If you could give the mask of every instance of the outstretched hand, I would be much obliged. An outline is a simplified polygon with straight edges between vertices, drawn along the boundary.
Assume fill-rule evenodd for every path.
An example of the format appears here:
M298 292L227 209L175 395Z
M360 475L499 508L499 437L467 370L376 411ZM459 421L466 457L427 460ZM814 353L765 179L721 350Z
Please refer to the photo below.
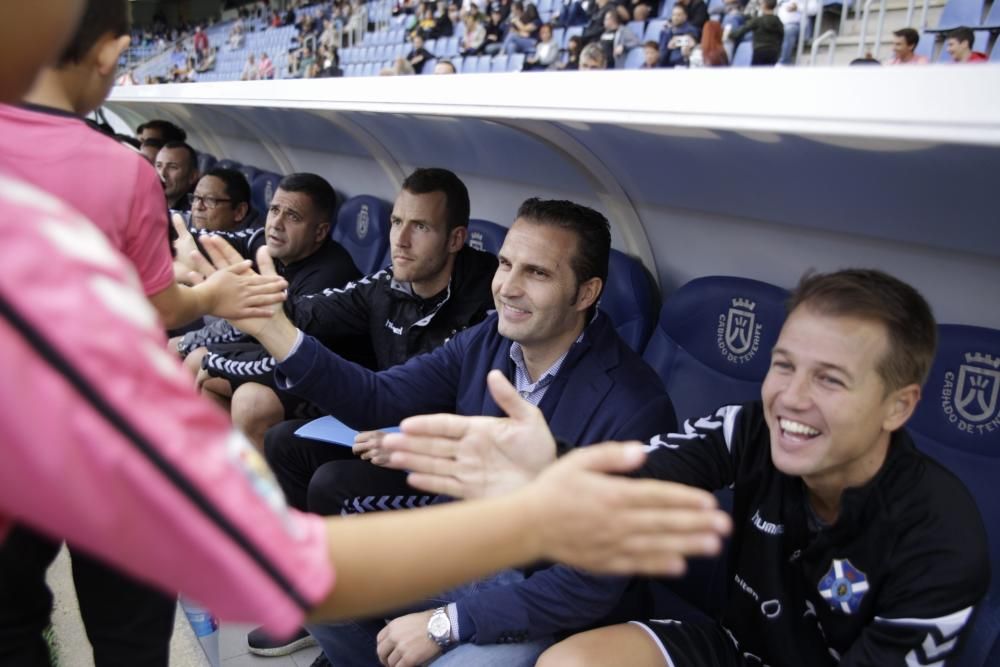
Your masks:
M487 497L505 493L526 484L556 458L556 445L540 410L523 399L500 371L494 370L487 377L487 384L496 404L509 416L505 418L440 414L408 418L401 423L401 434L387 434L381 441L381 448L390 454L386 467L411 471L407 483L425 492L461 498Z
M621 574L629 573L679 575L684 573L686 557L718 555L723 538L731 529L730 516L717 508L716 498L706 491L670 482L622 477L608 473L624 473L638 468L645 459L645 448L639 443L603 443L574 450L544 471L524 491L535 495L532 506L541 509L536 515L541 542L540 551L549 559L598 573Z

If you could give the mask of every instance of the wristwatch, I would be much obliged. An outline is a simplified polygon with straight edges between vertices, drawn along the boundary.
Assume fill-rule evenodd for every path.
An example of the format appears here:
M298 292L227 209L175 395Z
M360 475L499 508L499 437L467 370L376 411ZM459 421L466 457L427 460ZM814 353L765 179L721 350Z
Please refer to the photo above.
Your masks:
M427 624L427 631L428 637L438 645L442 650L446 649L452 644L451 631L451 622L447 612L446 607L441 607L434 610Z

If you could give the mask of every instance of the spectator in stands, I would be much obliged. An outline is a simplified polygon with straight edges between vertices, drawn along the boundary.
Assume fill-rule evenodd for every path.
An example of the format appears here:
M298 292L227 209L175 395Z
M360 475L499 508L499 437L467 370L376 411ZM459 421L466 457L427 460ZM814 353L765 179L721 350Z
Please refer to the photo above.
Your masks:
M667 665L917 665L928 652L935 663L959 665L978 605L989 587L989 547L975 500L956 476L917 449L904 427L916 407L935 354L936 325L928 303L911 286L876 270L850 270L805 276L791 299L759 400L722 407L703 419L689 418L685 432L652 438L648 460L637 476L693 484L707 490L734 489L734 526L724 578L715 582L727 595L716 617L674 610L656 620L605 628L572 637L543 655L537 667L604 665L647 667ZM477 481L474 496L492 491L482 480L531 479L527 466L502 466L497 462L531 456L530 469L538 468L537 445L548 437L540 419L533 434L508 420L477 422L448 415L448 431L468 435L461 443L428 437L440 451L462 451L461 477ZM441 434L441 419L422 417L407 426L428 435ZM519 431L516 443L508 438L500 456L493 431ZM444 476L455 468L446 459L429 462ZM464 495L452 484L448 495ZM947 641L938 637L947 622ZM428 470L426 459L416 470Z
M594 0L562 0L558 16L553 20L553 24L564 27L583 25L587 24L589 20L589 15L590 3Z
M260 57L258 69L258 79L273 79L275 75L275 68L273 62L266 52L262 52Z
M194 191L189 197L190 205L190 223L196 230L214 232L220 231L235 232L257 222L258 218L252 214L250 186L242 173L233 169L221 168L213 168L200 178Z
M168 208L178 211L189 211L188 194L192 192L199 178L197 155L196 151L184 142L172 141L166 143L157 155L154 166L161 179L166 197Z
M566 55L566 61L557 63L556 68L564 70L576 70L580 69L580 57L583 47L583 42L582 37L575 35L567 40Z
M485 30L486 34L483 46L483 52L487 55L497 55L502 49L504 40L506 33L506 26L503 21L503 17L499 2L493 2L490 6L490 12L489 19L485 26Z
M445 0L438 0L434 14L435 20L435 24L431 38L451 37L454 33L454 24L452 20L452 11L451 6L446 3Z
M164 142L186 141L187 136L185 131L170 121L156 119L145 122L136 128L136 136L140 141L144 141L148 139L158 139Z
M960 27L948 32L945 42L945 49L951 58L953 63L964 63L987 62L989 57L984 53L978 52L973 50L974 38L974 32L970 29L966 27Z
M689 22L686 7L675 3L671 13L671 23L662 30L659 38L660 58L660 67L672 68L678 66L684 66L685 62L682 48L686 45L694 46L697 42L699 30Z
M412 48L405 58L406 62L410 65L415 72L419 72L427 60L434 58L434 55L424 48L424 40L422 36L418 34L414 34L411 39L411 44Z
M499 252L500 266L491 284L497 312L478 325L456 335L447 345L377 374L344 361L309 336L302 338L280 309L272 322L262 326L261 342L278 359L277 383L352 425L373 429L415 414L443 411L469 415L498 414L486 388L486 373L495 368L514 379L520 393L539 408L556 433L572 447L593 435L597 440L614 437L641 438L658 424L676 424L672 406L656 374L620 339L606 316L595 308L607 275L610 240L608 221L597 212L570 202L527 199L521 206ZM556 633L600 622L620 601L626 609L635 601L623 598L630 582L623 578L594 577L563 567L543 567L524 579L519 572L508 572L457 595L457 604L449 605L452 633L430 640L427 625L438 602L384 624L382 620L311 628L332 664L371 664L376 651L383 664L391 652L406 665L424 665L449 648L447 661L455 665L500 664L510 667L530 666ZM308 508L319 513L341 513L342 501L357 496L414 496L403 475L362 461L331 461L312 471L333 448L313 445L310 456L273 442L269 434L266 448L280 481L291 493L309 483ZM379 462L379 438L365 443L365 454Z
M461 55L473 55L477 54L482 50L487 38L487 31L479 15L471 12L464 18L465 32L460 41L460 51Z
M140 146L140 151L152 166L155 164L156 157L161 149L165 144L163 140L155 138L149 138L142 142Z
M255 60L254 54L252 52L248 54L241 76L241 80L256 80L260 78L260 72L258 64Z
M288 282L288 299L293 300L304 295L318 293L328 288L340 287L361 276L351 257L342 246L329 238L330 223L336 203L336 193L326 180L315 174L297 173L286 176L281 180L269 205L265 225L248 233L211 232L222 236L241 255L249 259L255 257L259 248L266 245L280 273ZM203 346L208 340L253 343L252 338L241 335L228 323L220 321L184 335L178 351L188 354L184 364L198 375L197 383L202 392L228 407L233 388L226 380L211 377L201 369L201 359L205 353ZM194 247L191 235L180 226L176 261L187 263Z
M725 0L724 5L725 11L722 19L722 23L724 31L723 36L724 41L728 40L731 31L741 27L746 23L747 17L744 11L743 5L740 0Z
M195 53L195 58L196 64L200 64L208 55L210 45L208 37L201 25L195 27L195 33L193 39L193 45Z
M579 70L591 70L608 69L608 64L604 50L599 43L591 43L584 47L580 54L579 61Z
M623 69L627 52L639 44L639 37L634 34L630 28L624 25L617 12L605 12L604 17L605 32L600 36L600 43L605 52L606 58L613 68Z
M418 34L425 39L433 39L435 28L437 24L436 18L434 14L434 4L429 2L422 3L419 11L419 15L414 32L411 34Z
M235 51L243 48L245 37L245 26L242 17L239 17L234 23L230 30L227 40L231 51Z
M783 26L783 38L779 62L783 65L793 65L797 54L798 41L803 19L803 13L800 7L799 0L779 0L777 8L777 15Z
M617 12L620 18L625 21L629 20L628 10L624 6L616 4L613 0L597 0L593 4L587 3L590 8L589 21L584 28L582 35L583 43L588 44L598 40L605 30L604 17L607 12Z
M525 69L536 69L541 70L550 68L558 59L560 47L553 39L553 30L551 24L546 23L541 26L539 30L539 40L536 46L534 53L526 57L525 64Z
M643 63L641 66L642 69L648 69L657 68L659 65L659 46L657 42L650 39L643 44L643 50L644 58Z
M534 3L525 4L518 0L512 4L511 14L508 31L504 44L504 52L508 54L525 53L533 51L538 40L538 30L541 26L541 21Z
M657 10L658 3L653 0L630 0L631 8L630 6L632 20L646 22Z
M436 62L434 69L433 74L456 74L457 71L452 61L447 59L443 59Z
M708 21L704 27L700 44L693 47L686 43L681 49L687 66L694 68L703 67L723 67L729 65L729 60L722 42L722 35L723 31L720 23L716 21Z
M321 47L320 59L322 66L318 74L319 77L327 78L330 77L339 77L343 76L343 72L339 67L339 54L336 48L328 51L323 47Z
M338 31L335 29L333 21L329 19L323 19L323 30L319 37L319 43L321 48L325 48L328 50L332 50L340 46Z
M772 66L776 64L780 56L784 35L784 29L782 23L775 14L777 0L761 0L760 15L751 19L741 27L732 31L729 37L737 46L745 33L753 31L753 52L751 66Z
M916 54L915 50L919 42L920 37L918 32L911 28L903 28L893 32L893 50L894 56L885 64L890 65L919 64L928 64L928 57Z
M697 32L694 39L699 40L701 36L701 32L705 23L709 20L709 16L707 6L704 0L675 0L675 6L680 5L685 8L688 22L696 28Z

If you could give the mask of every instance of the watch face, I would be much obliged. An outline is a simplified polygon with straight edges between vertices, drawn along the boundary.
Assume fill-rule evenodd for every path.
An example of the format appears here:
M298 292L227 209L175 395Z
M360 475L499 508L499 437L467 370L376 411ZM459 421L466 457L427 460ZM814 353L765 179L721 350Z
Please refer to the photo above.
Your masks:
M436 640L442 640L447 639L450 635L450 621L446 613L434 613L428 623L428 633Z

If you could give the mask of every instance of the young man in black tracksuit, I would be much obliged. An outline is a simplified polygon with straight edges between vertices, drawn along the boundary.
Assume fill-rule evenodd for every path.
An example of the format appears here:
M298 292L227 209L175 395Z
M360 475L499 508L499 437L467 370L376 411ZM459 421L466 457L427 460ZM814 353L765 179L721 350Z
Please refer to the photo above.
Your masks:
M712 489L734 488L733 532L728 558L727 598L719 618L665 618L603 628L573 636L543 654L537 665L653 665L783 666L952 664L961 651L963 634L986 591L990 576L985 530L974 500L956 476L917 450L903 427L913 412L934 355L937 329L928 304L914 289L879 271L851 270L805 278L794 295L762 388L762 401L722 407L710 416L685 422L684 432L652 438L647 461L639 475ZM450 421L450 437L492 437L495 447L504 447L483 423L459 429ZM520 438L535 447L551 438L537 425ZM433 432L442 426L431 416L408 427ZM426 471L411 458L397 456L391 466ZM437 460L436 474L445 476L453 462ZM508 399L508 412L527 414L513 397ZM419 452L419 441L395 444ZM466 447L462 471L470 470Z

